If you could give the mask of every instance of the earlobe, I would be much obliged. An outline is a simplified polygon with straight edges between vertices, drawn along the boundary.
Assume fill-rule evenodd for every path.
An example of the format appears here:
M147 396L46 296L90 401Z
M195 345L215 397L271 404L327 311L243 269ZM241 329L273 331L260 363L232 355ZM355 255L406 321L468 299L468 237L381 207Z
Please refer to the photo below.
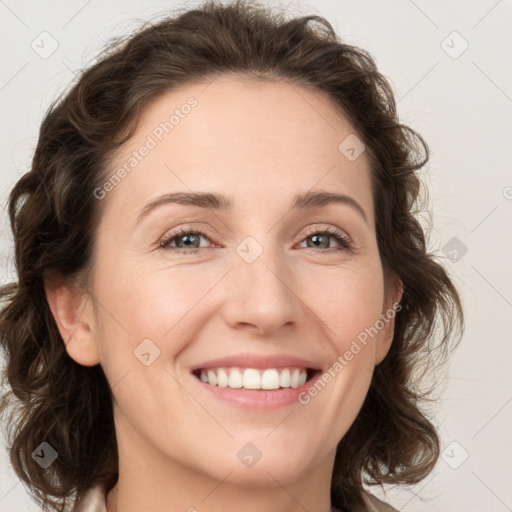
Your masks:
M100 362L96 344L93 334L92 327L93 318L88 294L83 292L63 278L59 278L45 284L45 290L48 303L53 316L66 348L68 355L79 364L86 366L94 366Z

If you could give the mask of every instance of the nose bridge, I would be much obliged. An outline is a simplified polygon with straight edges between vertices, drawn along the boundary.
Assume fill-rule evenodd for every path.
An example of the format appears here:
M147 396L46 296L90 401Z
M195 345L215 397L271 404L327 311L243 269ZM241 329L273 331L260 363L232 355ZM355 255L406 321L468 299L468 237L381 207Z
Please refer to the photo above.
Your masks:
M300 309L300 301L293 289L293 274L287 265L285 257L280 248L270 243L271 235L265 238L266 242L260 242L250 235L235 248L237 253L231 278L235 291L231 296L231 303L228 309L228 320L230 324L251 324L258 327L260 331L267 334L288 323L297 321Z

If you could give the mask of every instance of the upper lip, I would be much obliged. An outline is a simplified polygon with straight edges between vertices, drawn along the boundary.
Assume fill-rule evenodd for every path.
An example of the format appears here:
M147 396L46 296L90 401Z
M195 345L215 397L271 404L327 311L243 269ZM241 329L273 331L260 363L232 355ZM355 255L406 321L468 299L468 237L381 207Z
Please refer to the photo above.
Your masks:
M203 362L192 367L191 370L193 372L200 369L204 369L220 367L236 367L262 369L294 367L302 367L315 370L321 369L318 364L309 360L285 354L271 355L258 355L245 353L218 358Z

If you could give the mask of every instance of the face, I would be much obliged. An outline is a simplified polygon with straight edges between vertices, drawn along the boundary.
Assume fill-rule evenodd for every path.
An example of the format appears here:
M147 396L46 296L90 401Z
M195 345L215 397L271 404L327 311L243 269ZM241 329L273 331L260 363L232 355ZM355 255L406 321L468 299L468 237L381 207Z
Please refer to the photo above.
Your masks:
M331 471L337 444L353 422L367 393L374 367L385 357L392 337L393 320L381 321L398 298L395 292L385 295L383 273L376 240L369 162L364 152L356 159L338 146L355 131L321 92L283 82L250 82L234 77L220 77L211 83L193 84L168 93L156 100L145 113L134 136L119 152L110 170L122 178L96 192L105 209L96 241L96 263L90 289L89 342L67 344L69 355L82 364L101 364L112 388L119 451L141 466L160 461L221 480L231 471L230 481L244 483L268 480L268 471L283 484L322 466ZM155 201L162 196L176 193L221 195L225 204ZM257 387L251 376L268 386L286 386L276 391L225 387L218 368L223 367L231 385ZM201 369L204 377L213 374L212 384L201 381ZM306 384L300 380L302 369L308 368ZM342 199L326 201L327 194L338 194ZM244 461L261 456L255 465Z

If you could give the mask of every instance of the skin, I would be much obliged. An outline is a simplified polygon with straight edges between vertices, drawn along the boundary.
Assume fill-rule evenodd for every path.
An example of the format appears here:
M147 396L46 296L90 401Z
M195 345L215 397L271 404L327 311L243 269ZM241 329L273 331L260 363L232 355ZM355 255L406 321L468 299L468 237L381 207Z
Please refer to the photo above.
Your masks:
M337 147L354 130L322 92L284 82L258 82L225 75L210 83L192 84L165 94L151 104L130 141L120 150L111 172L118 169L172 111L194 96L199 103L103 200L105 209L96 241L94 273L85 298L76 296L67 282L55 282L47 287L47 296L70 357L82 365L101 364L113 390L115 425L119 448L120 477L107 499L107 512L165 511L176 510L267 512L330 511L330 483L337 444L353 422L366 396L374 367L386 356L393 337L392 319L308 405L298 403L275 410L251 411L214 399L201 390L190 373L191 366L218 357L240 353L292 355L312 360L326 371L339 354L344 354L355 338L400 300L401 286L394 282L386 294L376 239L369 162L365 154L350 162ZM218 211L171 203L153 211L136 227L135 220L142 208L152 199L166 192L191 191L219 192L234 198L233 211ZM348 204L332 204L309 211L289 210L293 196L313 189L350 195L364 209L369 223ZM199 251L175 248L184 238L175 239L172 247L162 248L157 244L166 235L182 227L203 230ZM353 241L353 250L341 249L335 238L322 237L320 248L311 243L310 234L328 228L336 228ZM264 249L261 255L250 265L236 253L237 246L249 235ZM161 353L148 367L133 356L137 345L149 337ZM249 441L263 454L255 466L245 467L236 454Z

